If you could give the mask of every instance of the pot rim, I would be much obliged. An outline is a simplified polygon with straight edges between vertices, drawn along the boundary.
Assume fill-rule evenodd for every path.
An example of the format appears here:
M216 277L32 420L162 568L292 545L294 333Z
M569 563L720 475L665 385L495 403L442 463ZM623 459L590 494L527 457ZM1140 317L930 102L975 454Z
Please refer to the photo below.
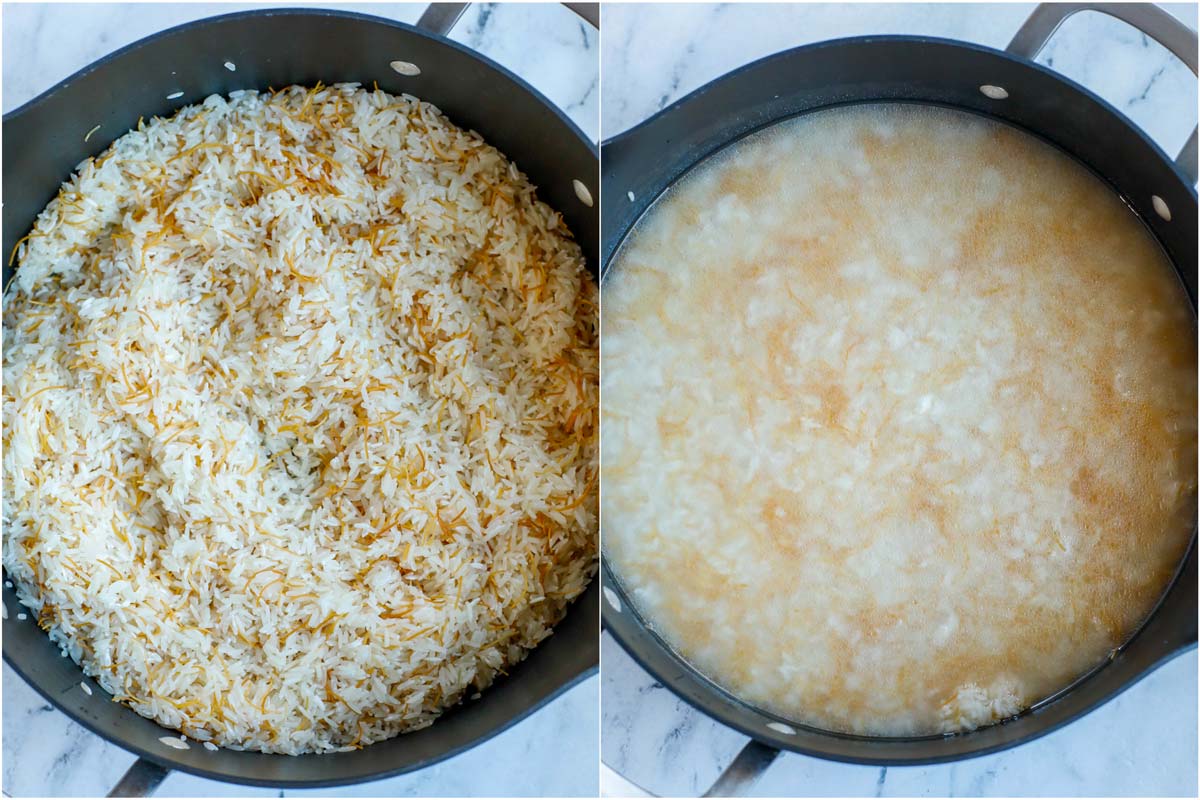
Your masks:
M1174 160L1138 125L1119 109L1087 87L1056 70L1004 50L976 43L944 37L904 34L880 34L842 37L810 43L772 53L737 67L716 77L628 128L600 141L601 152L609 151L611 157L625 144L638 138L656 122L676 112L679 108L696 100L716 85L777 61L782 61L798 53L854 45L895 44L933 45L958 48L994 57L1030 68L1060 82L1083 95L1117 117L1141 137L1172 170L1195 200L1198 190L1177 167Z

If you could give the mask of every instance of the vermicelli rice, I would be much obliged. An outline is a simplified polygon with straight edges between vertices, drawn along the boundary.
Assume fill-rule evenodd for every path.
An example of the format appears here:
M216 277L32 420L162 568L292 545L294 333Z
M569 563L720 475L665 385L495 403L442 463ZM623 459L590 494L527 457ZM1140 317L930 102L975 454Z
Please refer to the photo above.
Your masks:
M533 185L503 155L417 99L342 85L212 97L169 118L143 122L68 180L17 251L21 266L4 299L4 564L22 602L63 649L114 698L191 738L231 747L292 754L354 748L430 724L447 706L486 686L550 632L595 571L597 382L596 289L560 216L535 198Z

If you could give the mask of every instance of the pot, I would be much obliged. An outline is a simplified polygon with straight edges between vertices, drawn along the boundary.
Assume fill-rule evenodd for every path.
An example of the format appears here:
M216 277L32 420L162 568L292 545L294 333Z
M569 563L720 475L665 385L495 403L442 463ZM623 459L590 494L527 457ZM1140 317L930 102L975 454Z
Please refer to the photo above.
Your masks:
M231 14L186 24L139 41L83 69L3 118L3 248L9 254L79 162L104 150L116 136L136 126L139 116L169 115L179 107L236 90L355 81L431 101L459 126L476 130L528 174L541 198L563 215L596 273L599 219L589 194L598 188L598 148L559 110L521 79L494 62L445 37L467 4L434 4L414 26L365 15L317 9L278 9ZM200 748L173 750L158 740L173 732L115 702L101 689L91 696L75 690L85 676L30 619L16 620L17 599L13 589L3 589L4 604L13 612L3 622L3 658L48 701L84 727L140 757L112 793L122 797L151 793L172 768L217 780L273 787L314 788L370 781L426 767L473 746L510 727L598 669L598 588L594 583L575 603L554 634L478 699L450 710L432 726L347 753L292 756ZM398 59L418 66L419 75L402 75L388 65ZM594 22L595 5L574 10ZM7 287L14 269L6 265L3 278Z
M1158 40L1196 71L1196 34L1160 9L1148 4L1046 4L1039 6L1004 51L951 40L906 36L861 37L824 42L783 52L745 66L697 90L635 128L602 144L602 276L633 225L673 183L701 161L742 137L796 115L849 103L902 102L942 105L997 119L1048 141L1097 173L1142 219L1170 257L1195 310L1197 266L1196 132L1175 161L1168 157L1126 117L1091 92L1032 60L1064 19L1086 8L1115 16ZM875 737L840 734L808 727L748 705L699 674L649 627L605 563L603 625L640 665L678 696L712 718L752 738L708 793L715 796L737 794L747 789L782 750L839 761L882 766L931 764L968 758L1017 746L1071 722L1120 693L1172 656L1197 645L1197 555L1194 529L1191 544L1152 614L1110 660L1014 719L966 733L916 737Z

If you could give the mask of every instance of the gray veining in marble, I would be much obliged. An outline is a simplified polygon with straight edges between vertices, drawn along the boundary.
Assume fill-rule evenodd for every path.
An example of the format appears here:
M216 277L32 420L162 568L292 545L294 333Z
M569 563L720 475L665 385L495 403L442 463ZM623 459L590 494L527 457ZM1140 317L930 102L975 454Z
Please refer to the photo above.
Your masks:
M764 4L711 5L611 4L604 7L602 131L607 139L732 69L778 51L823 40L867 34L915 34L960 39L1003 49L1035 4L1027 3L983 4ZM1198 83L1188 68L1139 32L1101 13L1083 12L1068 20L1037 59L1099 94L1137 122L1170 154L1180 147L1195 124ZM1195 28L1196 5L1174 4L1163 6Z
M427 796L593 796L597 789L598 705L598 678L592 677L515 726L462 755L409 775L334 790L286 791L232 785L174 772L157 793L162 796L327 796L350 797ZM104 796L134 760L134 756L84 729L51 706L5 664L3 670L3 791L12 796Z
M1194 650L1171 661L1117 699L1079 721L1040 740L1000 754L942 766L885 769L834 763L794 754L781 755L754 790L764 796L1087 796L1197 796L1197 656ZM602 132L608 139L732 69L780 50L833 38L871 34L919 34L952 38L1003 48L1032 9L1032 3L1005 4L690 4L686 5L608 4L602 11ZM602 645L602 757L605 764L636 785L662 795L691 795L706 790L747 740L744 735L709 720L659 685L605 634ZM1101 14L1086 11L1067 21L1038 60L1097 92L1141 126L1170 154L1178 150L1196 122L1197 80L1186 67L1141 34ZM1195 29L1196 5L1174 5L1166 8Z
M215 15L270 6L266 3L122 4L28 4L6 5L3 12L3 110L9 112L93 61L139 39L178 24ZM565 112L593 140L599 132L598 33L562 5L510 4L472 4L449 37L486 55L523 78ZM324 7L375 15L414 24L424 9L424 3L361 3L322 3Z
M598 783L598 678L592 677L514 727L466 753L414 774L337 790L298 792L236 786L174 773L159 790L161 796L430 796L595 795ZM3 109L12 110L94 60L152 33L195 19L267 5L198 3L194 4L6 4L3 9ZM481 52L513 71L561 108L594 140L599 133L598 34L561 5L472 5L450 37ZM133 756L95 736L48 705L6 665L3 671L3 791L12 796L103 796L133 761ZM356 3L327 5L414 23L425 8L423 3Z
M1074 723L1039 740L1002 753L951 764L926 767L882 768L842 764L795 754L784 754L773 764L753 790L756 796L1196 796L1197 730L1197 655L1195 649L1169 662L1111 702ZM660 795L693 796L707 789L747 741L746 737L707 718L662 687L605 634L602 643L602 761L636 785Z

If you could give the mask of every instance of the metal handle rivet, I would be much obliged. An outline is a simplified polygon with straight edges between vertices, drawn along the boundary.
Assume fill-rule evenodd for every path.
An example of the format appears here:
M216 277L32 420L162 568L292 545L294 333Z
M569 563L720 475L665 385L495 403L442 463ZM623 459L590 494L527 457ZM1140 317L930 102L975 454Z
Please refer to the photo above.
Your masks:
M582 182L574 178L573 183L575 193L579 200L589 207L589 208L593 206L593 199L591 194L587 187Z
M1172 218L1171 212L1166 202L1159 195L1152 195L1152 205L1156 213L1165 221L1170 222Z

